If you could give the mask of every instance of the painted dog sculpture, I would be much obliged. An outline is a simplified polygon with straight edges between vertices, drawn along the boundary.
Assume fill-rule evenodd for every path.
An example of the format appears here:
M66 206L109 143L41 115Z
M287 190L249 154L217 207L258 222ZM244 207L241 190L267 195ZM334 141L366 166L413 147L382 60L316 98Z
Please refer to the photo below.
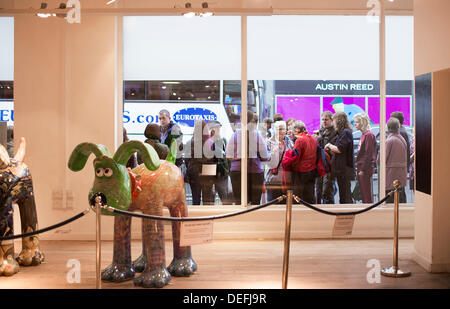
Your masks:
M90 154L94 153L96 157L93 162L95 173L95 178L93 186L89 194L89 204L94 206L96 197L100 196L103 204L119 209L134 211L139 210L146 214L162 216L164 207L168 207L172 217L187 217L188 213L185 198L184 182L181 172L177 166L173 164L175 159L176 145L172 145L171 150L166 160L160 160L155 150L150 145L137 141L130 141L122 144L112 158L105 146L89 143L79 144L72 152L68 165L72 171L79 171L84 167ZM114 237L113 260L112 264L102 271L102 281L120 282L131 279L135 276L135 271L142 271L141 275L133 280L135 285L146 287L163 287L170 281L171 275L178 276L189 276L196 271L197 266L191 256L191 246L180 247L180 222L173 222L172 226L174 257L168 268L166 268L165 256L164 227L161 220L142 219L142 232L143 254L133 264L131 260L130 240L131 230L131 217L123 215L116 215L114 225ZM137 151L141 152L144 163L132 170L126 169L125 165L132 154ZM111 215L107 210L102 210L102 214Z
M13 203L17 203L20 211L21 225L22 234L38 230L36 209L31 175L28 167L23 161L25 153L25 139L22 137L19 148L14 158L10 158L5 148L0 144L0 237L6 237L14 234L13 221ZM0 241L0 275L11 276L19 271L19 265L28 266L35 266L44 261L44 255L40 251L38 235L22 238L22 250L17 259L14 259L14 240L8 240Z

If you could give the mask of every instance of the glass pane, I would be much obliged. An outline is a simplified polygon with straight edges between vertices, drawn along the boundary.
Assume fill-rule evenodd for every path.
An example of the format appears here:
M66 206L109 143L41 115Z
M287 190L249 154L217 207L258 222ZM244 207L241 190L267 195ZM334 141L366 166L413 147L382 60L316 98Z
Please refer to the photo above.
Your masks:
M179 143L176 163L184 175L186 200L189 205L221 205L240 204L240 189L233 192L231 177L241 180L239 159L232 164L225 156L227 145L240 122L241 91L240 86L240 17L214 17L207 18L196 17L189 19L182 17L124 17L124 116L123 123L129 139L140 140L154 145L155 135L160 135L160 142L157 147L163 148L170 145L172 137ZM179 33L189 33L189 36L180 37ZM159 44L153 44L156 36Z
M14 75L14 17L0 17L0 35L2 43L0 45L0 118L1 142L7 150L10 157L14 157L14 96L13 98L14 90L14 81L13 83Z
M280 160L271 159L282 165L267 163L265 169L266 198L271 199L290 186L298 196L310 203L337 204L363 202L358 177L357 162L362 132L355 128L354 115L361 113L367 115L369 111L369 98L379 96L379 49L378 24L369 22L366 16L319 16L288 16L248 17L248 78L260 85L257 100L257 111L263 132L268 126L268 146L271 152L278 148L278 152L289 158L290 154L285 149L293 148L299 151L301 159L295 159L291 165ZM379 145L377 134L378 126L370 118L371 129L365 135L370 134L371 147L367 147L369 153L363 158L365 170L360 175L364 175L364 203L372 203L378 200L379 192L376 158ZM318 177L316 170L316 141L330 154L332 168L330 172ZM333 125L333 116L342 115L350 125ZM280 126L286 128L286 138L282 132ZM278 118L284 121L275 125ZM329 29L334 29L331 37ZM264 41L264 48L259 48ZM379 113L379 101L377 107Z
M406 145L406 149L402 147L395 151L391 151L387 152L387 162L394 162L398 159L392 154L402 152L405 159L401 162L407 166L399 172L390 164L386 167L387 177L393 174L399 180L402 187L400 194L400 203L414 203L414 120L413 91L414 69L414 58L413 54L414 46L413 40L414 36L413 16L386 16L386 71L387 81L386 116L386 120L389 125L389 118L397 118L400 122L400 137L388 136L387 146L396 145L392 142L403 139L405 143L399 143ZM387 178L387 182L394 180Z

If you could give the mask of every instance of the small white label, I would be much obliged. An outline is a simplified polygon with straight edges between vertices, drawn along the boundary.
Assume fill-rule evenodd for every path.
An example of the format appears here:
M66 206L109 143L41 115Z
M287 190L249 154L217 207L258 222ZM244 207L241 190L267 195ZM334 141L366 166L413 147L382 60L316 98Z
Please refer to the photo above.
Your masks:
M205 176L215 176L216 174L217 165L215 164L203 164L202 167L202 171L200 175Z
M332 236L350 236L352 233L355 217L354 215L343 215L339 216L336 216L335 223L334 222L333 232Z
M180 239L180 246L187 246L199 244L203 244L212 242L213 234L213 220L207 221L187 221L181 222Z

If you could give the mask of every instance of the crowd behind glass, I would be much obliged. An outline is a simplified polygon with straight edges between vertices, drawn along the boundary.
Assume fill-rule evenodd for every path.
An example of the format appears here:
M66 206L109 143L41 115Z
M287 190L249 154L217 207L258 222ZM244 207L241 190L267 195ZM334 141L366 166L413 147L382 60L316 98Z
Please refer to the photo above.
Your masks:
M310 134L303 121L291 118L285 120L281 114L275 114L273 118L266 118L259 124L257 114L247 111L247 189L248 203L254 205L273 200L291 188L295 194L311 204L347 204L356 202L373 203L373 176L380 162L378 139L371 130L369 117L364 113L355 114L351 120L344 111L333 114L329 111L322 112L320 129ZM170 113L166 110L160 110L159 115L160 124L148 124L145 130L146 142L154 147L161 159L165 159L173 139L177 142L178 150L176 164L182 171L185 182L190 188L192 198L191 205L216 205L218 198L223 205L241 205L241 143L242 132L238 114L230 118L235 130L230 139L225 139L221 134L221 123L217 121L196 120L192 138L183 145L182 138L183 134L179 126L172 121ZM400 195L400 203L407 203L405 190L408 178L412 190L414 182L414 143L403 126L404 117L401 112L393 112L387 122L386 157L386 194L393 189L393 180L399 180L401 188ZM318 146L326 152L330 161L331 171L320 177L316 170ZM128 167L134 167L142 161L138 154L128 162ZM362 132L358 144L354 143L353 130ZM124 128L124 140L128 139ZM388 202L393 202L392 196Z

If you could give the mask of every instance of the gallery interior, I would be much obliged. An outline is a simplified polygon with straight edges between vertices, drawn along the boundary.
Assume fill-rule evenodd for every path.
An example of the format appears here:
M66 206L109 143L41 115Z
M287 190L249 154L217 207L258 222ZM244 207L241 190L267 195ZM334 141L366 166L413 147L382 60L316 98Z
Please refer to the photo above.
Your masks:
M444 0L92 0L0 0L0 193L0 289L132 289L149 288L172 289L450 289L450 192L448 184L450 145L447 136L450 88L450 1ZM306 140L312 141L314 157L332 167L319 174L317 159L311 173L284 162L289 153L303 167ZM358 161L371 135L373 147L367 172ZM337 165L344 152L340 142L347 131L349 140L345 173ZM315 146L325 133L328 116L328 126L337 132L337 140ZM224 142L221 160L205 155L207 144L217 153L219 140ZM394 155L401 157L402 167L390 161ZM252 156L252 141L255 137L255 161ZM347 119L341 131L339 116Z

